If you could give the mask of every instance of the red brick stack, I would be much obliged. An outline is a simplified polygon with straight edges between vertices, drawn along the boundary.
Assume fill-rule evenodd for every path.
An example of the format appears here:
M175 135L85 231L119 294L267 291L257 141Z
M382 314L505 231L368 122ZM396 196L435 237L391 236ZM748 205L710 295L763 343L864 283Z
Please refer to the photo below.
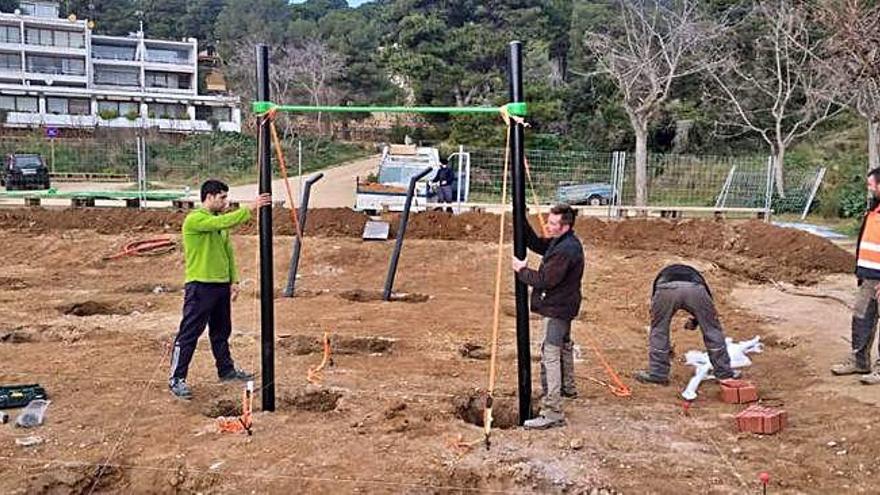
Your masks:
M787 414L784 410L756 405L752 405L747 408L736 415L735 418L737 429L741 432L748 432L760 434L774 434L780 431L785 427L787 419Z
M720 380L721 390L721 400L726 403L739 404L754 402L758 400L757 390L754 384L750 381L734 379Z

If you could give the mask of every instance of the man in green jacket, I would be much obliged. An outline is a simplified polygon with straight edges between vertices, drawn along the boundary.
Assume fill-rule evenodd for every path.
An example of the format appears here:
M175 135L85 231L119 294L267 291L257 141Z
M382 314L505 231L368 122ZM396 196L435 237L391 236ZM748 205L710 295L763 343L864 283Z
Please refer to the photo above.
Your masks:
M187 215L182 228L185 263L185 292L182 320L174 344L172 355L169 387L172 394L181 399L191 399L192 393L186 382L187 372L199 338L208 324L211 345L220 381L240 380L244 381L252 379L253 375L235 367L230 353L228 340L231 333L231 301L237 297L239 290L239 278L229 230L248 221L255 210L271 204L271 194L259 195L249 208L243 207L231 212L222 214L227 207L228 185L216 180L207 180L201 187L202 207Z

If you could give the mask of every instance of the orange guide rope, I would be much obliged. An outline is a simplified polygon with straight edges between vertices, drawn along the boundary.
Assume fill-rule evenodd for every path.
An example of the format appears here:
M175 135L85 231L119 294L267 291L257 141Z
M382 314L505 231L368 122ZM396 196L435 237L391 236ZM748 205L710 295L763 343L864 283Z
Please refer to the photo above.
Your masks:
M331 361L331 347L329 335L326 331L323 336L323 357L321 362L317 367L309 368L307 375L307 379L310 383L319 385L323 378L322 371Z

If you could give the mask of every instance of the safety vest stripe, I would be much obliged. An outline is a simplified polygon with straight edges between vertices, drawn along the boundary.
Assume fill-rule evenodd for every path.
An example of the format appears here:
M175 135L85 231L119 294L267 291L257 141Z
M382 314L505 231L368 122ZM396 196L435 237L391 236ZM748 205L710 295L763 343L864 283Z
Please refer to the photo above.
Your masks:
M880 270L880 261L871 261L864 259L860 257L857 263L858 267L866 268L874 270Z

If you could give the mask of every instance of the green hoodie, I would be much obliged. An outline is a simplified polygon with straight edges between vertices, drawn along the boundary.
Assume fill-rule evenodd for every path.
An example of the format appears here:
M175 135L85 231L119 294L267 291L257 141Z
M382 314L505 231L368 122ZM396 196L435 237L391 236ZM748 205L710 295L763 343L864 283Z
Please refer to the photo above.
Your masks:
M251 211L246 208L223 214L214 214L204 208L200 208L187 215L182 228L185 259L185 282L230 283L238 282L239 278L232 245L229 233L230 229L248 221L251 217Z

